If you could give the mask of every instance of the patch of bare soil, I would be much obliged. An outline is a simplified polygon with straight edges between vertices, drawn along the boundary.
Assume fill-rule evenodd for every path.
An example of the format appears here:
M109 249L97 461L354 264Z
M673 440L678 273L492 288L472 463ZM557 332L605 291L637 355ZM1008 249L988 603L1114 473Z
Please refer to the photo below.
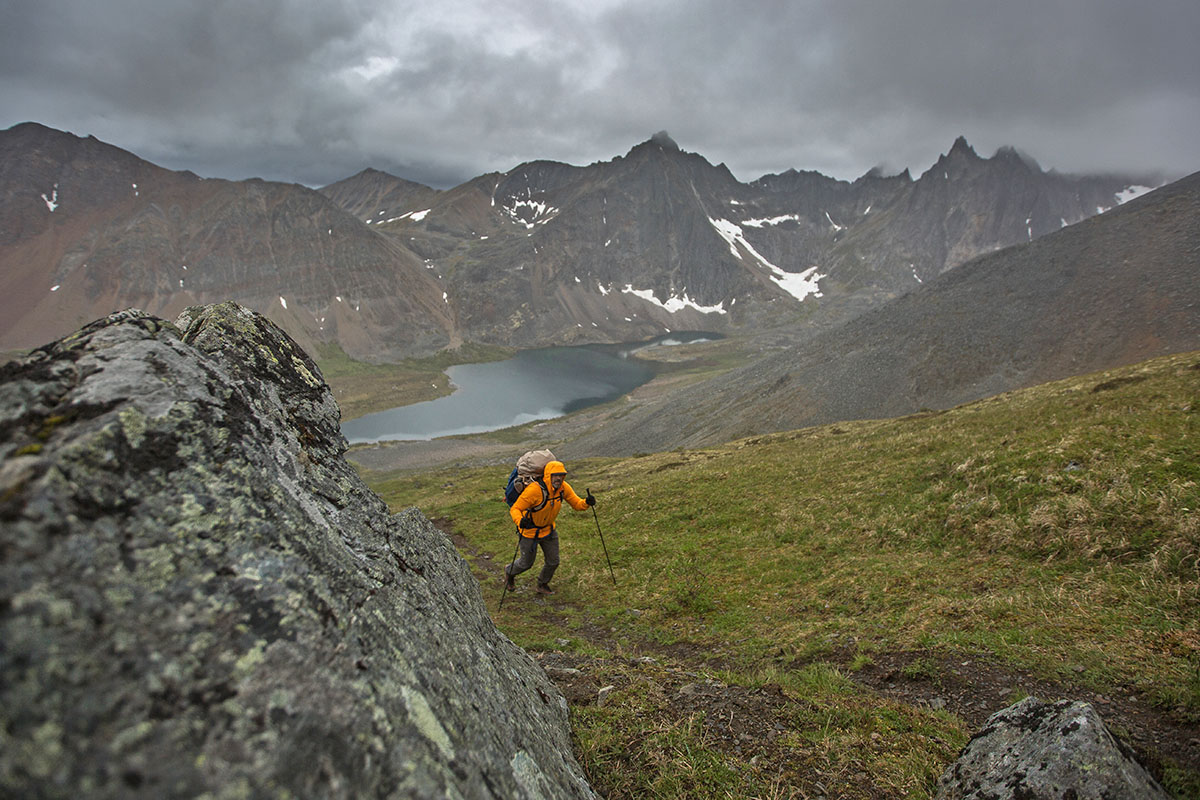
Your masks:
M926 651L873 653L871 664L851 670L852 648L844 648L825 657L858 684L889 699L921 707L944 710L966 721L973 732L981 729L990 715L1029 695L1051 702L1062 698L1092 702L1111 730L1132 747L1146 768L1160 781L1168 760L1183 768L1200 771L1200 724L1186 721L1171 711L1154 707L1130 688L1104 695L1080 686L1045 680L976 655ZM680 720L692 716L703 725L707 740L736 755L776 763L795 756L774 744L789 727L782 711L788 701L781 688L770 684L754 690L705 678L723 667L721 658L708 647L680 642L667 647L643 642L628 658L600 659L556 651L532 652L572 707L602 703L605 687L626 688L635 680L650 681L669 699ZM584 626L570 633L612 651L612 630L606 626ZM475 565L493 563L481 558L464 537L450 532L448 520L435 523L450 535L460 552L476 555ZM553 619L562 605L552 596L538 599L543 608L538 612ZM484 568L498 584L503 564ZM856 776L840 776L858 783Z
M606 686L616 690L628 687L636 680L651 679L655 684L655 689L671 700L671 706L680 717L694 716L702 721L709 739L722 748L743 755L770 750L770 743L790 729L782 712L788 701L781 687L771 684L752 689L702 677L702 673L678 666L666 666L653 656L637 656L618 662L557 652L539 652L533 654L572 706L592 705L604 702Z

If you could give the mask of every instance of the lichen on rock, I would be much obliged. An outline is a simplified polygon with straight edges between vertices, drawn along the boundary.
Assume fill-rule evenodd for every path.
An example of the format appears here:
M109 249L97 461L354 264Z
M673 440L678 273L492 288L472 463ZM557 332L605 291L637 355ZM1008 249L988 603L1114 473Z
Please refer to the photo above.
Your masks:
M492 625L473 577L449 541L414 508L392 515L345 462L338 408L316 365L291 339L266 319L232 303L187 309L173 324L136 311L121 312L0 368L0 556L0 794L5 796L92 797L254 796L259 797L592 797L571 751L565 703L537 665Z
M1048 703L1030 697L994 714L963 750L958 759L940 776L936 800L985 800L989 798L1025 798L1029 800L1057 800L1070 797L1079 800L1166 800L1167 794L1121 742L1112 735L1093 706L1085 702L1064 700Z

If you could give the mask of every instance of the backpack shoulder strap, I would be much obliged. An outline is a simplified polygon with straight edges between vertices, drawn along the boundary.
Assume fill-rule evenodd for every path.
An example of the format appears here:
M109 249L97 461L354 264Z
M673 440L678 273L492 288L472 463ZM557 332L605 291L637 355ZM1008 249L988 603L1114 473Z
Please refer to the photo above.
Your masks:
M540 502L529 508L524 510L522 514L522 518L530 518L533 513L542 510L546 505L550 499L548 490L543 481L539 479L534 479L530 484L536 484L542 491L542 498Z
M550 499L550 493L543 480L539 479L535 479L534 482L538 485L542 492L542 500L537 504L529 509L530 513L542 510Z

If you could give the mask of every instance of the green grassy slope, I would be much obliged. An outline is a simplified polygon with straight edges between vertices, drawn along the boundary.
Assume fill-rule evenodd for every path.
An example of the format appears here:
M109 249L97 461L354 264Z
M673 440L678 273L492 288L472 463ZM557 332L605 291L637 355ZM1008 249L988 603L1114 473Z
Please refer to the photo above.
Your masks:
M1084 697L1118 698L1100 710L1124 734L1157 731L1140 749L1176 797L1199 795L1200 637L1200 352L1014 392L950 410L893 420L845 423L740 441L710 449L568 463L572 486L598 496L597 516L565 510L560 518L563 558L552 599L534 597L530 572L500 610L500 566L512 559L515 536L499 491L506 470L475 468L424 474L367 474L367 480L395 509L414 504L455 534L500 628L550 666L570 700L579 754L595 786L608 797L926 797L973 729L965 703L915 703L895 686L921 683L946 693L983 664L1002 695L987 714L1029 693L1065 687ZM597 529L598 520L617 579L614 587ZM614 686L602 706L590 690ZM883 664L903 665L872 682Z

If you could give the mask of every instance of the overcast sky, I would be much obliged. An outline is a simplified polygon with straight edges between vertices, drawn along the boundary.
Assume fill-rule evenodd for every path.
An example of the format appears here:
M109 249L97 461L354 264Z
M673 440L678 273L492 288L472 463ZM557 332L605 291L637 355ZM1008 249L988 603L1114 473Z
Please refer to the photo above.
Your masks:
M1063 172L1162 171L1175 178L1200 168L1200 0L431 0L0 0L0 129L29 120L107 141L163 166L233 179L257 176L318 186L373 167L441 188L538 158L583 165L611 159L663 129L684 149L728 166L742 182L796 167L850 180L877 166L921 174L962 134L983 157L1008 144Z

